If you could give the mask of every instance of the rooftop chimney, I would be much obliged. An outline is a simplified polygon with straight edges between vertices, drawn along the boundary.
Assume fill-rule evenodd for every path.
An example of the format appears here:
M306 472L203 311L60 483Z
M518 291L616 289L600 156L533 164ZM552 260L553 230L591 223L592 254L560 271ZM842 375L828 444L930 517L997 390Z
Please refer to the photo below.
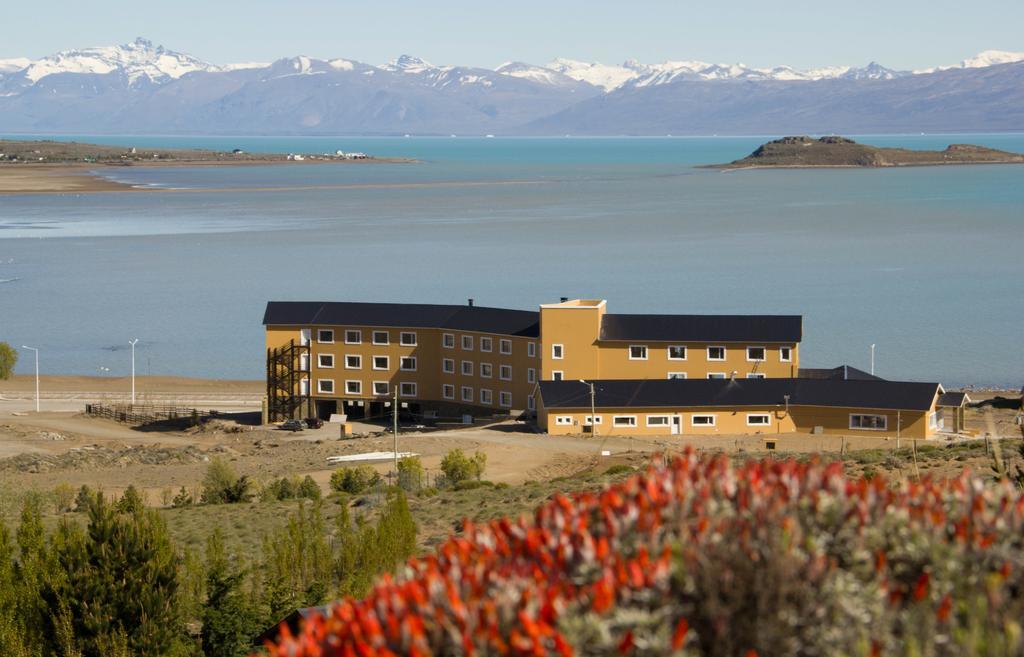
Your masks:
M561 296L560 301L561 303L565 303L569 300L568 297L562 297Z
M468 298L468 305L469 307L473 307L474 305L474 299L472 298Z

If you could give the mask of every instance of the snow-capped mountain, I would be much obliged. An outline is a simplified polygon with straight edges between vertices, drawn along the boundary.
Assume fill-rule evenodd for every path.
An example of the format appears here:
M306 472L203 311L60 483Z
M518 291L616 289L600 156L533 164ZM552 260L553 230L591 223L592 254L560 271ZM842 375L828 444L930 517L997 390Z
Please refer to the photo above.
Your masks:
M31 62L31 60L27 58L13 58L9 59L0 59L0 74L16 72L26 68Z
M982 68L995 65L1024 61L1024 52L1014 52L994 50L986 50L973 57L963 60L960 64L960 68Z

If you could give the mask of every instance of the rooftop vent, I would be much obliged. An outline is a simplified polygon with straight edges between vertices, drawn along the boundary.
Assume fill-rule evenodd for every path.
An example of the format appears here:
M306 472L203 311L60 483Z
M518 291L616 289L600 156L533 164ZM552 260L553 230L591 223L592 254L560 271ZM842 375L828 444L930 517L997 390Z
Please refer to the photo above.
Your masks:
M468 298L468 305L469 307L473 307L474 305L474 299L472 298Z
M564 296L559 298L561 303L565 303L568 302L569 298Z

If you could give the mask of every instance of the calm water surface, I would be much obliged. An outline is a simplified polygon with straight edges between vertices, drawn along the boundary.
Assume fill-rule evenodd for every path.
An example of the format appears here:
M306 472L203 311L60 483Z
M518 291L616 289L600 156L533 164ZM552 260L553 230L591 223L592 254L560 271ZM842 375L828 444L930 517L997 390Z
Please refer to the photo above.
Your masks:
M142 373L255 378L263 376L262 310L267 299L379 300L460 303L473 296L479 304L526 308L564 296L607 297L612 312L797 313L805 315L804 364L867 366L870 343L877 343L877 372L885 377L1018 387L1024 379L1024 165L888 170L708 171L694 165L741 158L766 138L536 139L76 137L130 146L195 147L284 152L332 152L338 148L422 160L411 164L113 169L103 173L130 184L175 190L159 193L0 196L0 340L41 347L44 372L123 375L130 368L127 340L139 336L138 368ZM868 143L928 149L962 141L1024 152L1024 135L861 136ZM32 364L26 354L17 370L30 373Z

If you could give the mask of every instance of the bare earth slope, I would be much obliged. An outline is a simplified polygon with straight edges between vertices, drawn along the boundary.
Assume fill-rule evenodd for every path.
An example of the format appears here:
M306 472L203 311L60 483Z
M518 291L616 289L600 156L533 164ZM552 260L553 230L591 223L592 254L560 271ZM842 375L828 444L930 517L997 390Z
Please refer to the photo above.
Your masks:
M727 164L712 165L716 168L735 169L759 167L770 168L795 167L884 167L974 164L1024 163L1024 155L974 145L954 144L941 151L910 150L898 148L884 148L860 144L843 137L832 136L815 139L805 136L787 137L764 144L747 157Z

